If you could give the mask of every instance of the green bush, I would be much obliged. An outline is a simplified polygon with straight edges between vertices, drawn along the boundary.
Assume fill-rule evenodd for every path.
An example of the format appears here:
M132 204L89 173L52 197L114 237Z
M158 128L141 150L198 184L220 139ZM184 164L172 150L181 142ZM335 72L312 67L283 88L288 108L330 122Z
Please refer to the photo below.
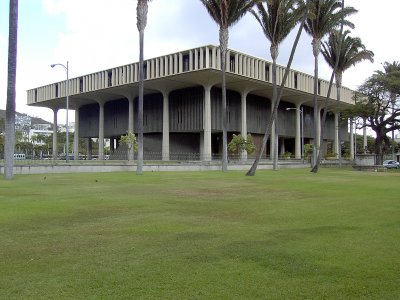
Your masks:
M239 135L233 134L233 135L232 139L228 145L228 150L232 153L238 152L247 151L248 154L252 154L256 149L252 136L249 133L245 139L240 133Z

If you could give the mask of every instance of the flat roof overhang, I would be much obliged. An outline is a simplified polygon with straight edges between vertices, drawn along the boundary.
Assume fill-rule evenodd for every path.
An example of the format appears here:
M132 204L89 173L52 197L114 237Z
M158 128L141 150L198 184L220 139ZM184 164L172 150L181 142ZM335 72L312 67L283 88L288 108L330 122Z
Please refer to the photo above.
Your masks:
M221 71L216 69L209 68L207 69L195 70L153 79L147 79L144 83L144 95L159 93L168 93L172 91L197 86L210 86L221 88ZM134 97L138 97L138 82L114 86L94 91L80 93L69 96L69 109L74 110L84 105L96 103L103 103L127 97L127 95ZM244 92L271 99L272 95L272 84L268 82L248 77L235 74L230 72L226 72L226 86L228 90L232 90L240 93ZM313 107L313 94L295 89L284 87L282 94L281 101ZM33 106L46 107L55 110L66 108L66 97L59 97L53 99L27 104ZM346 102L333 99L328 99L328 105L330 108L335 107L344 108L352 105ZM321 107L325 106L326 97L317 96L318 105Z

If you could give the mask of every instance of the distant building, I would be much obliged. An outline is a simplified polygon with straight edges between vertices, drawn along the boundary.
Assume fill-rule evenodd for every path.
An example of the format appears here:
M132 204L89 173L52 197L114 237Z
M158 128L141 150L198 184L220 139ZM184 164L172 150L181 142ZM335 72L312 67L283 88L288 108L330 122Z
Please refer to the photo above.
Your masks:
M29 115L23 114L15 114L15 125L17 130L23 130L31 127L31 118Z
M32 127L32 129L37 130L47 130L52 131L52 124L33 124Z
M28 138L30 142L31 142L36 145L43 145L45 144L45 140L43 140L35 138L34 137L42 136L46 136L47 137L52 135L54 131L50 130L30 129Z
M146 60L144 63L145 87L143 122L144 134L144 159L177 159L180 153L193 153L201 160L207 161L221 157L222 148L221 95L221 72L220 49L215 46L205 46ZM104 159L104 139L111 139L111 151L118 147L117 140L129 131L136 132L137 124L138 71L140 63L134 63L70 79L69 84L69 107L75 110L75 146L78 137L87 138L89 147L92 138L99 138L99 159ZM233 134L252 135L257 146L260 147L272 107L272 62L235 51L228 50L226 68L228 140ZM314 127L320 132L320 118L314 121L313 106L313 76L291 69L278 111L279 153L290 152L297 158L301 158L301 121L304 121L304 143L312 143L315 135ZM28 105L46 107L53 110L56 124L57 110L65 108L66 99L65 88L66 82L62 81L29 90L27 96ZM339 147L339 141L348 140L347 124L343 124L339 127L339 113L332 111L328 115L325 127L323 152L329 147L337 154ZM330 107L343 108L354 104L353 91L343 87L341 91L341 102L336 101L336 87L333 87L329 102ZM329 83L324 80L318 80L318 103L320 107L324 105ZM272 157L275 139L269 139L264 158ZM278 65L277 76L278 83L282 81L285 68ZM242 159L248 158L244 152Z

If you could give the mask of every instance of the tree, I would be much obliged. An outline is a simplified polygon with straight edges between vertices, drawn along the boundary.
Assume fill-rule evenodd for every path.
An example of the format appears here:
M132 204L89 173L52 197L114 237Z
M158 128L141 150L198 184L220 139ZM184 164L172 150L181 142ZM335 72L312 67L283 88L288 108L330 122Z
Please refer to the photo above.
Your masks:
M400 62L396 61L393 61L393 63L386 62L383 64L384 72L380 71L376 71L379 73L377 74L384 74L389 75L388 79L388 83L390 86L390 79L391 75L389 74L393 74L400 71ZM396 86L392 87L394 88L389 87L391 95L390 98L391 96L392 107L393 105L394 107L397 96L396 91ZM394 161L395 157L395 147L392 147L392 158ZM394 141L394 131L392 131L392 141ZM393 106L392 109L394 109Z
M366 49L360 38L349 36L350 31L346 30L342 35L342 27L341 31L335 30L330 33L328 40L322 43L322 54L328 64L332 69L335 77L337 92L337 103L339 103L341 96L342 78L344 71L360 62L367 60L373 61L374 53ZM319 149L321 146L324 133L324 126L328 110L328 103L327 101L330 97L330 93L332 84L332 80L331 80L323 114L321 124L321 132ZM321 156L321 152L319 152L315 163L312 169L312 172L318 172ZM339 163L341 160L341 151L338 151L339 159ZM344 0L342 4L344 7Z
M144 80L144 60L143 56L144 48L144 31L147 24L148 3L152 0L138 0L137 5L137 26L139 33L139 88L138 111L138 156L137 169L136 174L140 175L143 174L143 114Z
M359 87L358 92L355 98L356 104L346 112L349 117L358 117L363 127L369 127L374 131L376 136L375 143L375 153L377 157L377 165L382 164L383 160L383 154L388 150L391 145L390 139L387 134L392 131L400 129L400 105L399 101L400 89L400 72L396 70L388 73L376 72L370 77ZM394 92L397 98L392 97Z
M18 0L10 0L9 17L9 36L8 59L8 70L7 93L6 112L5 135L5 143L4 150L5 154L4 167L4 175L5 179L13 179L14 155L15 127L15 107L16 85L17 50L18 17Z
M293 60L296 49L307 18L309 13L309 10L311 2L310 0L306 0L305 6L301 6L300 8L303 12L303 16L300 25L298 29L297 34L292 47L291 52L286 68L282 81L278 90L276 101L271 112L270 118L267 124L265 133L264 134L260 149L258 151L255 159L251 167L246 174L246 176L254 176L263 153L265 149L269 134L271 131L273 122L275 121L275 117L277 114L277 109L280 102L283 89L286 83L287 78L289 74L291 65Z
M238 22L254 5L257 0L200 0L207 10L211 17L219 26L219 35L222 76L222 114L221 118L222 120L223 142L222 165L222 171L227 172L227 131L226 88L226 55L229 37L229 28Z
M232 138L229 144L228 145L228 150L233 153L235 152L240 153L244 151L245 151L249 154L251 154L255 151L256 147L252 138L251 134L247 134L247 138L243 137L240 133L239 135L233 134Z
M253 10L251 11L259 23L266 37L271 42L270 51L272 62L272 82L273 86L272 101L272 105L275 105L277 96L277 82L276 73L277 67L276 63L279 52L279 46L298 22L301 16L300 10L296 8L297 0L273 0L265 2L265 6L263 3L257 3L256 6L257 10ZM278 125L275 121L275 131L276 135L275 146L273 161L273 166L274 170L277 170L278 158L278 145L277 141L278 137Z
M343 20L343 24L354 29L354 25L350 22L343 19L357 12L353 7L346 7L341 10L341 1L337 0L311 0L312 2L310 16L306 21L305 30L312 38L312 43L314 59L314 95L313 99L314 111L314 124L315 128L314 133L314 141L313 148L314 164L317 160L318 145L317 143L318 137L317 122L320 118L317 97L319 93L318 88L318 58L321 51L321 47L322 39L335 28L342 24L342 18Z
M336 84L339 93L342 84L342 77L344 72L351 67L365 60L373 61L374 53L366 48L359 37L353 37L349 36L350 31L346 30L342 36L339 31L335 30L331 32L327 41L323 42L322 47L322 53L325 60L332 69L334 69L336 61L339 61L335 72ZM339 51L339 40L341 37L341 46Z
M129 132L125 135L122 135L120 139L120 144L127 145L129 150L133 149L133 152L137 152L138 148L137 140L135 135L131 132ZM129 153L128 155L128 161L131 159Z

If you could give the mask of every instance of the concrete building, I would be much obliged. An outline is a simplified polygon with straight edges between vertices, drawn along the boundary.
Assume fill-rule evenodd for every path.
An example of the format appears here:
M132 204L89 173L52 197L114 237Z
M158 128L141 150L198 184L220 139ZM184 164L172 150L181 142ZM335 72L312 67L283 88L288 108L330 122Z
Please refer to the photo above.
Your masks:
M143 125L144 129L144 159L180 160L180 155L187 153L200 160L208 161L220 157L222 150L221 103L221 64L219 47L209 45L146 60L144 64L145 88ZM111 151L115 151L118 146L117 139L128 132L134 132L137 127L137 107L139 62L102 71L74 78L69 80L69 107L75 111L75 147L77 147L77 138L99 138L99 159L104 159L104 139L111 138ZM239 133L245 136L250 133L259 147L271 110L272 82L272 62L235 51L230 49L227 54L227 99L228 143L233 133ZM283 94L279 108L278 127L280 153L290 151L296 158L301 159L301 120L304 119L304 135L305 143L311 143L314 136L313 97L313 76L291 69ZM28 90L27 95L28 105L52 108L54 115L54 123L57 127L57 110L65 108L66 99L65 88L67 82L63 81ZM331 147L334 152L338 152L339 142L348 139L347 124L342 125L339 132L338 113L331 112L325 125L324 148ZM336 99L336 87L333 87L329 103L331 111L353 104L353 91L342 87L340 104ZM324 103L329 84L326 80L318 80L318 100L320 108ZM277 76L278 84L282 79L286 68L278 66ZM264 157L269 158L274 151L273 143L269 143ZM317 120L317 130L320 131L320 120ZM247 159L246 154L242 154L242 159Z

